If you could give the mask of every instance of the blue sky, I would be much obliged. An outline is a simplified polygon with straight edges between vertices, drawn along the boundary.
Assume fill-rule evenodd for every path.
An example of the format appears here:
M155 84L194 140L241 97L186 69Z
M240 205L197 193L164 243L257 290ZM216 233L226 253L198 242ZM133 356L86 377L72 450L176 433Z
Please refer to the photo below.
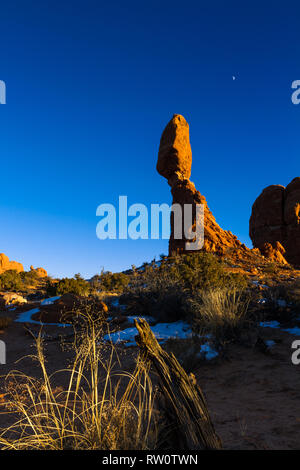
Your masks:
M0 251L25 265L44 266L53 276L72 275L79 272L88 277L103 269L117 271L152 259L167 250L167 240L98 240L96 236L96 207L102 203L116 203L119 195L128 195L128 203L172 203L167 181L158 175L155 168L160 137L165 126L174 113L183 114L189 123L193 156L192 179L200 192L206 196L208 204L222 228L230 230L249 246L248 223L252 204L263 188L270 184L288 184L293 177L298 176L300 107L291 103L291 82L300 78L300 6L298 2L166 1L77 1L55 0L50 2L11 0L1 6L0 42L1 46L0 78L7 85L7 105L0 105L1 154Z

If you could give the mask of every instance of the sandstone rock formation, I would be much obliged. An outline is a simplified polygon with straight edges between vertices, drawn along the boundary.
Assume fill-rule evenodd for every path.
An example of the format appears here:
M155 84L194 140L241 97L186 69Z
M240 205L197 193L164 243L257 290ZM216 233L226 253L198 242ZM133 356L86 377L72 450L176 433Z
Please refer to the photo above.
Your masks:
M27 303L27 299L20 295L15 293L6 293L1 296L1 299L3 299L4 303L5 306L14 305L19 305Z
M249 227L250 236L254 246L259 248L262 253L265 251L264 245L267 243L272 245L274 250L278 241L285 251L284 258L290 263L296 266L300 266L300 177L296 177L292 181L286 188L280 185L272 185L264 189L261 194L253 204Z
M196 204L204 204L204 244L202 249L205 251L223 255L230 249L236 249L250 251L229 231L225 231L221 229L207 205L205 197L196 190L195 186L189 179L191 174L192 154L189 138L189 126L184 117L180 115L175 114L171 120L167 125L162 135L160 143L157 165L157 171L168 180L173 198L173 204L179 204L184 215L184 204L192 204L192 225L191 229L195 232L196 222ZM183 236L182 240L174 238L174 214L171 212L171 234L169 244L169 255L173 255L188 252L186 245L187 239ZM183 224L182 220L182 232L184 235Z
M33 272L35 272L38 276L39 277L44 278L42 277L46 277L48 276L47 271L43 268L40 267L36 268L32 267L34 266L30 266L30 270Z
M288 264L284 256L285 250L283 246L277 241L274 245L274 246L270 243L265 243L261 246L260 250L261 254L267 258L271 261L276 262L283 264Z
M8 257L3 253L0 253L0 274L8 270L17 270L15 271L20 272L24 271L23 265L20 263L14 261L10 261Z

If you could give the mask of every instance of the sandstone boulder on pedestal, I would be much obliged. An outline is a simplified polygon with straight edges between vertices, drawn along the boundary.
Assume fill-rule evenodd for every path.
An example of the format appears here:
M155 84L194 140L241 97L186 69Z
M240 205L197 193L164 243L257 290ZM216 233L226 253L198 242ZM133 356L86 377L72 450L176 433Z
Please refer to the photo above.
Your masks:
M249 225L249 229L250 237L255 247L259 248L262 253L266 252L265 244L270 244L275 251L278 242L285 250L284 257L288 262L296 266L300 266L300 177L296 177L286 188L280 185L273 185L264 189L253 205Z
M204 244L202 248L205 251L212 252L223 256L229 248L235 248L243 250L248 250L230 231L224 231L217 223L207 204L205 197L196 190L195 186L189 179L191 174L192 154L189 137L189 126L183 116L175 114L167 125L162 135L158 154L157 171L168 180L173 198L173 204L180 204L183 215L185 210L184 205L188 204L192 206L192 217L191 230L195 231L196 223L196 206L203 203L204 209ZM169 255L173 255L188 252L186 245L187 240L184 236L180 239L176 239L174 235L174 214L171 212L171 234L169 244ZM184 233L183 220L182 221L182 233Z
M192 153L189 138L189 126L184 117L180 115L175 114L166 127L161 137L157 165L157 171L168 180L178 172L182 177L189 179L191 174L192 157Z

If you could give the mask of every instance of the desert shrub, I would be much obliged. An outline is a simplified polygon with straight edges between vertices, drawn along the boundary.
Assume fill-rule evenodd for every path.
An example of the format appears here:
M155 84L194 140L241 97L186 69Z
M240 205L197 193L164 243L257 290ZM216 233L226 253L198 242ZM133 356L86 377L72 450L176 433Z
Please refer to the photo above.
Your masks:
M50 278L47 278L45 282L45 287L46 296L51 297L56 296L57 292L58 281L54 281Z
M188 300L189 306L191 310L193 327L196 332L200 331L212 335L217 344L222 344L226 341L237 339L239 338L243 329L249 327L250 320L247 314L250 300L249 294L243 291L238 291L235 287L234 289L222 288L200 291L196 296Z
M186 255L177 260L177 269L179 277L187 288L194 292L200 289L205 289L219 287L224 287L229 284L240 284L245 286L244 276L228 273L225 271L223 263L217 259L214 255L210 253L201 252L198 253Z
M13 320L9 317L0 317L0 330L4 330L6 328L11 325L12 321Z
M100 276L99 274L96 280L94 275L93 282L97 281L98 283L99 290L112 292L116 292L120 293L127 287L130 277L123 273L120 273L102 272Z
M62 295L68 293L70 293L81 296L85 296L89 294L90 290L90 286L88 282L83 279L80 275L81 274L77 274L72 278L64 278L59 281L56 285L55 290L55 295Z
M285 297L287 301L288 302L295 305L296 307L300 307L300 278L299 278L293 282L288 286L286 287L285 292ZM282 296L284 295L283 293Z
M244 289L247 283L244 277L238 274L233 274L229 273L225 270L223 265L214 255L200 252L194 254L162 259L159 266L153 264L144 266L144 270L136 277L132 278L129 286L125 291L122 299L128 306L128 310L136 314L155 316L160 321L175 321L181 319L191 319L191 311L188 300L193 297L201 290L218 288L239 289Z
M300 279L294 281L282 283L268 288L263 291L264 302L261 307L262 316L263 320L274 320L287 322L298 316L300 305Z
M155 394L153 390L147 367L140 358L133 373L113 371L114 352L113 348L106 363L102 358L102 328L89 316L84 313L86 325L84 337L80 335L80 341L74 341L75 358L68 371L62 370L50 375L47 371L41 338L37 339L37 358L43 377L39 380L21 373L12 372L6 377L7 391L6 404L9 409L8 413L17 412L16 420L9 428L0 430L0 445L3 450L124 450L131 449L140 450L155 449L157 438L156 414L153 409ZM69 381L66 389L56 387L59 374L66 378L68 373Z
M24 284L29 286L33 285L34 286L38 283L40 279L36 271L32 270L30 271L25 271L20 273L20 276Z
M22 279L20 275L21 274L14 270L7 270L0 275L0 289L6 291L13 291L15 292L21 290L23 286Z

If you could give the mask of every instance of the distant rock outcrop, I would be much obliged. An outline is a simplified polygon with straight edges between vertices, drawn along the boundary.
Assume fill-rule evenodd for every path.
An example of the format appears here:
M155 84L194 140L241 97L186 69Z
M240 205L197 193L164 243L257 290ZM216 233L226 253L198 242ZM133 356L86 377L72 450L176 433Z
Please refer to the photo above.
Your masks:
M192 154L189 137L189 125L183 116L175 114L172 119L167 125L162 135L159 149L157 165L157 171L168 180L173 198L173 204L179 204L184 214L184 204L192 204L192 225L191 229L195 232L196 224L196 204L204 204L204 244L202 248L205 251L212 252L223 256L229 248L234 248L244 250L249 250L229 231L225 231L221 229L207 205L205 197L196 190L195 186L189 179L191 174ZM188 252L185 245L188 240L184 237L178 240L174 236L174 214L171 212L171 234L169 244L169 255ZM183 224L182 226L182 232L184 235Z
M254 246L258 248L264 254L265 244L270 244L276 251L277 242L285 249L284 256L287 261L296 266L300 266L300 177L295 177L287 187L279 185L272 185L265 188L253 204L249 227L250 236Z
M10 261L8 257L3 253L0 253L0 274L8 270L17 270L15 271L20 272L24 271L23 265L20 263L14 261Z
M30 266L30 268L31 272L35 272L38 276L39 277L44 278L42 277L47 277L48 275L47 271L43 268L40 267L36 268L32 267L34 266Z

